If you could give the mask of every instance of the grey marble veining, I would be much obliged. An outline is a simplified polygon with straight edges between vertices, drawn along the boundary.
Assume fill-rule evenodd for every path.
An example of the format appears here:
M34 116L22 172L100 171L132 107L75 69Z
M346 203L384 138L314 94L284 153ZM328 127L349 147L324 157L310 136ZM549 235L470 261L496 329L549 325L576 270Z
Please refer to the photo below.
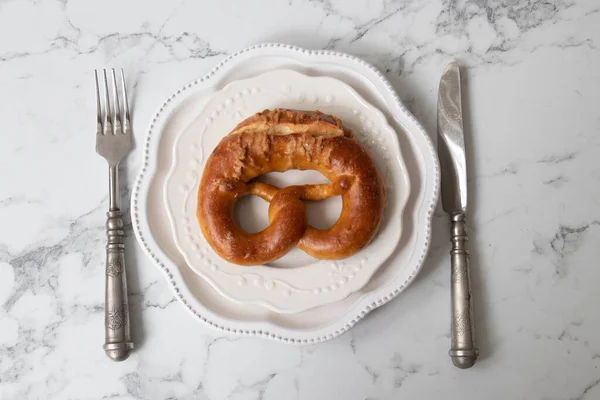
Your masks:
M533 399L600 399L600 269L596 268L600 254L600 116L600 3L595 0L355 0L229 1L159 1L0 0L0 165L3 170L0 200L0 399L390 399L394 398ZM449 247L446 218L440 211L435 215L432 249L422 273L406 292L333 342L300 348L256 339L222 337L200 325L178 304L162 275L141 252L128 225L128 269L133 337L138 347L127 362L114 364L103 353L104 220L107 203L106 168L94 151L94 102L92 70L103 67L124 67L131 87L135 140L142 142L149 119L168 95L240 48L265 41L277 41L313 48L325 48L348 52L375 64L390 79L404 101L430 133L434 133L438 79L446 63L457 58L465 68L467 149L469 156L470 222L475 306L481 357L474 370L460 371L453 367L447 354L449 346ZM123 166L123 188L128 194L142 157L137 147Z

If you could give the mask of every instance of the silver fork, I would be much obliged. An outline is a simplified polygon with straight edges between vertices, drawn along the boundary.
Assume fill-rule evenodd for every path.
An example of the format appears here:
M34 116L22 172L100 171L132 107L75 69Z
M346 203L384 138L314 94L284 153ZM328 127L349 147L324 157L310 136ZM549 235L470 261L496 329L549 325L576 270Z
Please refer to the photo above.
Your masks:
M123 70L120 71L121 100L125 106L121 109L117 87L117 81L114 68L112 72L112 105L109 94L107 70L103 70L103 86L100 82L98 69L95 73L97 106L97 119L96 152L107 160L109 168L109 208L106 225L108 241L106 249L105 324L105 343L103 347L108 357L115 361L122 361L127 359L133 346L130 331L129 313L127 301L127 287L125 267L125 253L124 236L122 215L120 209L120 201L118 167L120 162L129 152L131 148L131 128L128 103L124 79ZM104 96L100 95L102 85Z

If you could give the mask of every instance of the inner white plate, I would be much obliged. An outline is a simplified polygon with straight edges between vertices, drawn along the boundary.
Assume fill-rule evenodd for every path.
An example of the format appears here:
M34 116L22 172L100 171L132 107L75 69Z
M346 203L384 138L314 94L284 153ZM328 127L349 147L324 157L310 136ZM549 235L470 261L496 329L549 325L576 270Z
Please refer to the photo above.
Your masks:
M212 95L203 109L177 136L173 150L173 164L165 183L165 202L176 244L189 266L212 285L222 296L239 303L260 305L280 313L296 313L343 299L363 287L377 269L394 251L400 239L402 228L402 214L410 192L409 178L400 150L397 133L393 130L382 113L367 102L345 83L330 77L311 77L292 70L275 70L248 79L232 82ZM338 116L355 134L372 156L384 178L388 199L381 228L372 243L352 257L335 262L316 259L295 248L282 258L266 266L242 267L225 261L212 250L204 238L196 218L198 186L206 160L219 141L244 119L261 110L275 108L287 108L320 111ZM268 226L267 203L255 198L238 207L238 221L242 227L253 232ZM334 223L340 212L342 202L338 199L308 204L312 224L322 228ZM290 171L284 174L270 174L266 180L280 187L304 183L320 183L328 181L316 171Z

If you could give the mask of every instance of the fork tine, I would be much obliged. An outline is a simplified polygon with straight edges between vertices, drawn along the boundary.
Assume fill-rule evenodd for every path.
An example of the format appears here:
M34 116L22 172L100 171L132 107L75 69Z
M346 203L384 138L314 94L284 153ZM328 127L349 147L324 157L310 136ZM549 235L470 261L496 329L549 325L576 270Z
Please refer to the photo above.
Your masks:
M105 106L104 121L103 129L105 134L110 133L114 135L114 128L112 125L111 106L109 97L108 82L106 69L103 70L104 80ZM109 128L111 128L109 133Z
M123 120L122 121L122 125L123 133L125 134L129 133L130 123L130 117L128 101L125 82L123 69L121 67L121 81L122 91L124 106L124 110L125 116Z
M103 134L102 113L99 84L98 71L99 70L95 70L95 84L96 88L97 110L97 134Z
M117 93L117 88L116 77L114 67L111 72L112 72L112 87L114 98L114 107L113 124L113 128L116 134L122 133L121 126L122 119L121 118L121 111L118 92Z

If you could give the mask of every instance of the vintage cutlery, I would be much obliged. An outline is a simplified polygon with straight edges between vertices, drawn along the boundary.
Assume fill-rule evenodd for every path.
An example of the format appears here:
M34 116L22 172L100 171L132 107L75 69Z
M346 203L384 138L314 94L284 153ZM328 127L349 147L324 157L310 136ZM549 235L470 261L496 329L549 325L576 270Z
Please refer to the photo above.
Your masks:
M470 280L470 272L468 254L466 243L468 239L466 223L467 199L467 184L464 136L462 114L460 73L458 63L452 62L445 68L440 82L438 98L438 150L441 167L441 185L443 210L451 216L451 238L452 242L451 257L451 349L449 353L455 366L463 369L471 367L475 363L478 353L475 345L473 325L473 315Z
M100 83L99 72L95 71L97 106L97 119L96 152L107 160L109 168L109 208L106 225L108 241L106 248L105 325L105 340L104 349L109 358L115 361L121 361L127 359L133 346L131 339L127 295L124 236L122 215L120 209L118 165L131 149L131 128L128 103L123 71L120 71L120 94L117 89L117 81L114 68L111 72L112 90L112 102L109 95L107 70L102 70L103 84ZM102 85L104 96L99 95ZM120 106L119 95L123 104L123 110Z

